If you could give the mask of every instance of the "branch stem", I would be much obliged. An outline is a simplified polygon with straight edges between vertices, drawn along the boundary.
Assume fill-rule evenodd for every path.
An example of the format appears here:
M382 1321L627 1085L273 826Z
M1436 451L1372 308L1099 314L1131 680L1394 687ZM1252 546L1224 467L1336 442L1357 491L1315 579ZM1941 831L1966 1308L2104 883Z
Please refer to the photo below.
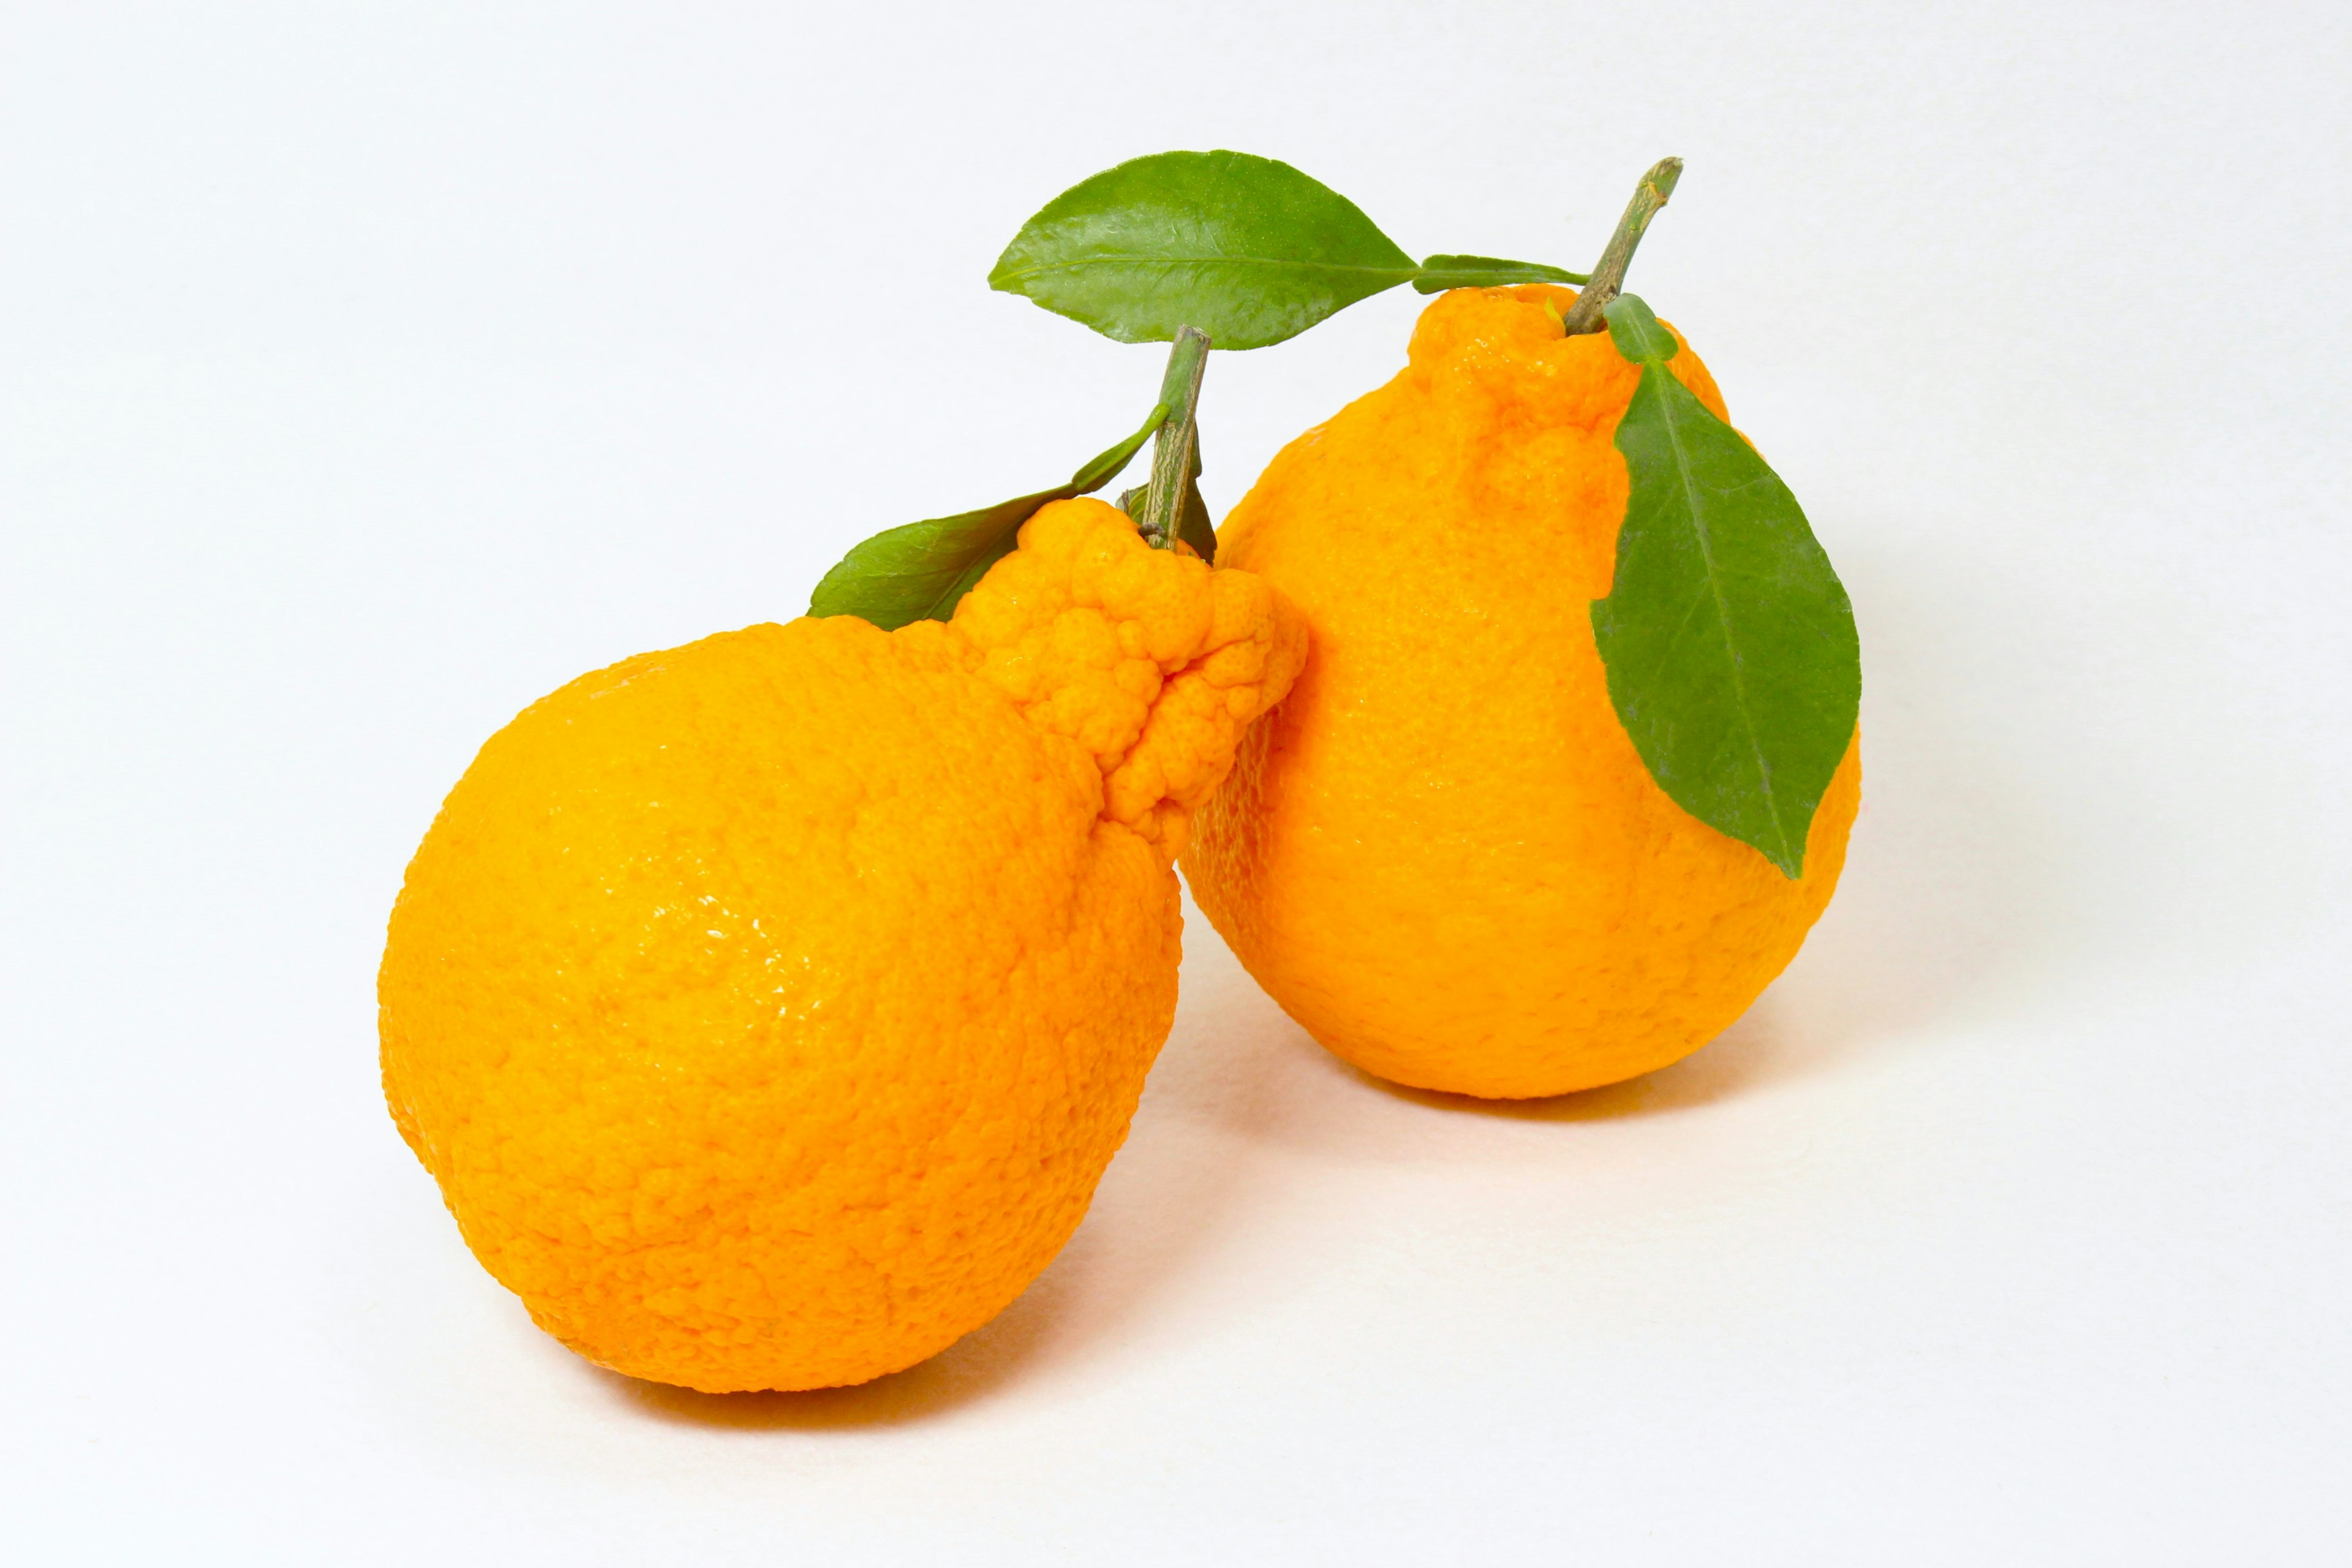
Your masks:
M1621 292L1624 274L1653 217L1667 204L1683 169L1683 160L1670 156L1654 164L1643 176L1583 290L1562 320L1567 336L1600 331L1606 326L1601 310Z
M1211 342L1208 334L1192 326L1180 327L1172 343L1159 400L1171 410L1156 435L1150 479L1137 521L1140 535L1156 549L1173 549L1178 536L1180 516L1197 445L1196 409Z

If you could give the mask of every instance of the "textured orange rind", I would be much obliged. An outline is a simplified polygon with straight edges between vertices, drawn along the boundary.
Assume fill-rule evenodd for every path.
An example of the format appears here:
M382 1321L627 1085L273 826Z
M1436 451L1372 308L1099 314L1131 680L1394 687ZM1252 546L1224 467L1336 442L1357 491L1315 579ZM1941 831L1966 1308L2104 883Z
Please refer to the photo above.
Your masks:
M1605 334L1562 335L1569 290L1530 287L1442 294L1420 318L1403 372L1281 451L1220 530L1220 560L1265 580L1298 605L1314 642L1292 697L1249 732L1220 792L1199 811L1182 865L1199 904L1261 985L1321 1044L1368 1071L1407 1085L1501 1099L1551 1095L1633 1078L1695 1051L1737 1018L1794 954L1835 888L1859 799L1859 754L1850 750L1815 815L1801 880L1683 811L1653 782L1613 711L1590 622L1590 602L1608 595L1630 481L1613 436L1640 376ZM1668 366L1719 417L1726 411L1711 376L1686 346Z
M1124 1133L1174 1006L1181 921L1171 860L1190 805L1213 788L1242 728L1286 688L1303 652L1295 616L1265 586L1143 545L1114 508L1077 501L1045 509L956 616L886 633L849 617L750 627L598 670L537 702L485 744L420 846L394 912L380 982L383 1083L399 1130L437 1181L468 1245L546 1330L589 1359L628 1374L712 1391L854 1384L919 1362L1000 1311L1063 1246Z

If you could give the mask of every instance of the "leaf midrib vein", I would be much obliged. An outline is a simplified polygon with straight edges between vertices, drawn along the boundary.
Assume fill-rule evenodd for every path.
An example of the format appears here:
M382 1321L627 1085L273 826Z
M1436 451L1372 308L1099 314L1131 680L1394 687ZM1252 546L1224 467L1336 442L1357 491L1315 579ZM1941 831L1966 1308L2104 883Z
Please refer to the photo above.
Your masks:
M1218 255L1214 256L1158 257L1119 256L1093 257L1034 266L1003 274L1010 281L1089 268L1196 265L1204 264L1390 276L1402 282L1421 274L1423 268L1411 263L1402 268Z

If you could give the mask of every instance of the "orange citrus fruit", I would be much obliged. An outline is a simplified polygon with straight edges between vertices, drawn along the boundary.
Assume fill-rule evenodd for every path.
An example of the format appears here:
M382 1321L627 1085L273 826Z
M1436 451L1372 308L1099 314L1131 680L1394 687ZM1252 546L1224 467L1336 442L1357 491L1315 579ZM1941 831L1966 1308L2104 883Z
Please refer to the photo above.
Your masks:
M1252 974L1318 1042L1365 1070L1403 1084L1486 1097L1538 1097L1609 1083L1660 1068L1699 1047L1738 1017L1791 958L1834 889L1859 798L1859 754L1851 747L1811 822L1803 879L1790 881L1759 853L1690 816L1653 781L1612 706L1588 609L1609 592L1630 479L1612 437L1640 377L1605 332L1565 337L1560 317L1572 291L1527 287L1444 293L1420 318L1403 372L1282 450L1220 530L1220 563L1262 576L1296 604L1312 629L1311 655L1290 699L1250 731L1224 785L1200 815L1183 864L1197 901ZM1719 417L1724 405L1698 356L1685 349L1667 366Z
M1171 858L1245 726L1286 690L1304 653L1297 616L1258 579L1145 546L1125 515L1097 500L1045 507L947 623L920 622L890 634L847 616L755 626L613 665L543 698L488 741L451 794L407 870L380 973L382 1064L390 1109L480 1259L551 1334L605 1367L706 1391L851 1384L916 1363L991 1318L1019 1293L1070 1236L1125 1131L1175 1005L1181 920Z

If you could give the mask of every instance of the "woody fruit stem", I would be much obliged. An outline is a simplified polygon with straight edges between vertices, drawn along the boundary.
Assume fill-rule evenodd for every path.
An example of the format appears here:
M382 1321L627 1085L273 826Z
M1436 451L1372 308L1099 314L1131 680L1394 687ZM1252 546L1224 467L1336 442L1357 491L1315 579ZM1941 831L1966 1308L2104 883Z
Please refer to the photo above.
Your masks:
M1601 331L1606 324L1602 313L1606 306L1620 294L1625 271L1652 218L1667 204L1683 169L1683 160L1672 156L1657 163L1643 176L1586 285L1561 321L1567 336Z
M1139 533L1153 548L1172 549L1177 542L1179 521L1197 446L1196 409L1211 342L1208 334L1192 326L1179 328L1172 343L1159 400L1171 410L1156 434L1150 479L1137 520Z

